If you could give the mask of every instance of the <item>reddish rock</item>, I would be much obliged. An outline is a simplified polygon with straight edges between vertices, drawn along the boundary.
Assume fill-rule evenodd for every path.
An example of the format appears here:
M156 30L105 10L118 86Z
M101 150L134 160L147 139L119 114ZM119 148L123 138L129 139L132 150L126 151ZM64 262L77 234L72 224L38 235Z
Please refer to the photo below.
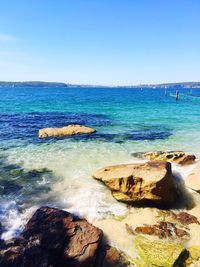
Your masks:
M177 237L181 238L188 237L190 236L188 232L182 229L178 228L177 228L175 224L170 222L161 221L159 224L159 226L162 232L163 232L163 236L170 237Z
M174 223L162 221L158 223L159 224L136 227L134 231L132 232L137 233L151 235L155 235L161 238L174 237L182 238L186 238L190 236L188 232L182 229L177 228Z
M99 246L102 236L102 231L90 224L85 220L81 220L74 217L70 213L54 208L42 207L36 211L32 218L30 219L21 235L11 243L3 246L0 252L0 266L7 267L55 267L53 266L60 267L95 267L95 263Z
M126 256L120 251L115 248L108 245L104 245L101 252L103 255L103 261L101 261L99 265L95 266L96 267L125 267L130 266L130 264L127 260Z
M120 260L120 254L118 250L116 248L108 246L106 249L106 254L104 260L103 267L108 267L117 266L115 265L119 264Z
M170 210L171 211L161 211L161 209L158 213L158 216L164 220L169 220L173 222L175 221L180 224L184 225L188 225L193 223L198 224L200 224L200 223L197 218L197 217L186 212L182 212L176 213Z
M63 252L60 263L59 262L58 267L74 267L78 266L85 267L95 266L96 257L96 253L98 249L102 233L101 230L97 229L97 228L90 224L85 220L79 220L75 222L74 223L75 229L68 242L65 244Z
M156 233L159 229L156 228L158 227L152 226L143 226L139 227L136 227L135 229L135 233L138 233L150 235L155 235Z
M200 224L197 218L197 217L194 216L188 213L184 212L180 212L180 213L176 215L176 219L182 224L187 225L194 223L196 224Z
M176 228L175 229L175 233L177 237L182 238L188 237L189 239L190 235L187 231L186 231L182 229Z

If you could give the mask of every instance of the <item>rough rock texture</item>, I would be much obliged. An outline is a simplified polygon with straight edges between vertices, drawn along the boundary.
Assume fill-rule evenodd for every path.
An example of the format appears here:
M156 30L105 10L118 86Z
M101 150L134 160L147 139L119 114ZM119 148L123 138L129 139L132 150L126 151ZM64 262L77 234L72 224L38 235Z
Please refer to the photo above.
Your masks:
M184 225L188 225L193 223L198 224L200 224L197 218L197 217L186 212L181 212L177 214L176 213L175 217L177 221Z
M161 161L152 161L142 164L126 164L106 167L97 171L93 174L93 178L101 181L107 185L111 190L113 195L116 199L124 202L133 203L144 203L148 201L155 204L165 205L172 204L177 198L177 192L175 183L172 175L171 168L171 164L167 162Z
M160 241L153 241L146 238L142 236L137 236L134 241L135 246L140 256L148 266L150 265L163 267L167 267L184 266L183 262L184 263L188 255L188 254L184 247L181 245L175 243Z
M189 212L182 212L176 213L170 210L160 210L157 212L158 214L157 218L158 217L162 218L162 220L167 221L165 220L172 222L180 224L183 226L186 226L193 223L196 224L200 224L197 217L188 213Z
M103 261L101 263L98 267L126 267L131 266L130 263L131 262L128 262L124 254L120 251L113 247L107 245L107 246L104 247L103 257Z
M200 164L198 164L194 170L186 177L185 182L186 186L200 193Z
M32 218L30 219L21 235L18 238L7 244L1 245L0 256L0 266L9 267L55 267L94 267L96 260L98 248L102 237L102 231L90 224L86 220L82 220L73 217L70 213L60 210L46 207L42 207L36 211Z
M157 152L152 152L146 153L144 154L144 158L148 160L161 160L165 161L172 162L182 165L186 165L194 163L196 158L195 155L191 155L184 153L186 152L178 151L170 151L166 152L160 151L155 151Z
M55 137L64 136L70 136L80 134L90 134L95 132L96 130L92 128L87 127L79 125L70 125L60 128L48 128L40 129L38 133L39 138Z
M191 237L190 236L190 235L186 230L179 228L177 228L175 224L170 222L168 222L162 221L157 224L153 225L148 225L136 227L134 231L133 232L142 234L151 235L155 235L159 237L160 238L176 238L174 239L180 238L182 239Z
M66 243L64 247L64 252L59 266L61 267L65 267L85 266L83 267L95 266L97 250L98 250L99 243L102 232L101 231L90 224L85 220L81 221L80 220L74 223L76 234L71 236L69 243Z

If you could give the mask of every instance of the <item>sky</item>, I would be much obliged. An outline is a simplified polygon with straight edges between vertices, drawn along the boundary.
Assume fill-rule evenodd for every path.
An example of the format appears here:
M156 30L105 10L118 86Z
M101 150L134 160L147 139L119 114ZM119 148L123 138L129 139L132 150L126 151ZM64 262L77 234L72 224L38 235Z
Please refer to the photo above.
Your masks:
M131 85L147 83L177 82L184 81L200 81L200 0L58 0L0 0L0 80L13 81L51 81L78 84L123 85Z

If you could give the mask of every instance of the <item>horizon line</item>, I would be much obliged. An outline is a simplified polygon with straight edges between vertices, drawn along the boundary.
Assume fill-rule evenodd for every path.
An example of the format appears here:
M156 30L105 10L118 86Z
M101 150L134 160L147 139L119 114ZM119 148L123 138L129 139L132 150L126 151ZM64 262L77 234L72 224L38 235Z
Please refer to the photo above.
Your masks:
M168 85L173 84L200 84L200 81L189 81L171 82L151 83L130 84L124 85L126 84L115 84L111 85L105 84L93 84L75 83L70 83L59 81L51 81L33 80L24 80L22 81L0 81L0 83L48 83L63 84L69 86L86 86L93 87L91 86L108 87L133 87L150 86Z

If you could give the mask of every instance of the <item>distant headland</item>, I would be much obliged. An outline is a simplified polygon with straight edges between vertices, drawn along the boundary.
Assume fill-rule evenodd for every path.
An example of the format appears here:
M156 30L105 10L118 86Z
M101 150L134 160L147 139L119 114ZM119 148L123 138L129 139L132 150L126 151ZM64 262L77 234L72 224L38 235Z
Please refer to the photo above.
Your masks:
M166 88L164 89L171 88L200 88L200 82L184 82L170 83L150 84L129 85L112 86L100 85L77 84L71 84L59 82L53 82L33 81L14 82L10 81L0 81L0 87L41 87L43 88L48 87L57 88L64 87L73 88L77 87L82 88L87 87L92 88L96 87L107 88L107 87L112 88L158 88Z
M66 83L52 82L33 81L16 82L14 82L8 81L10 82L4 81L0 81L0 87L44 87L42 88L48 87L52 87L56 88L61 87L67 87L68 85Z

